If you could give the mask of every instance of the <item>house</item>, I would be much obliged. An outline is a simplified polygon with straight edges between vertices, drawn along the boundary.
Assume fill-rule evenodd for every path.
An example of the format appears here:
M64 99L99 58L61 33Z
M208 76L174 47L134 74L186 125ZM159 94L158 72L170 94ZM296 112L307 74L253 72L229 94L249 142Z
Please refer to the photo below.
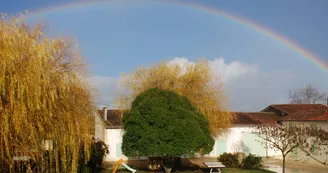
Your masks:
M307 127L315 126L320 128L327 132L328 132L328 106L321 104L296 104L292 105L284 104L282 105L271 105L262 110L262 112L273 112L280 116L278 123L285 123L292 124L300 126ZM308 163L319 164L315 161L309 157L303 152L298 149L294 149L292 153L286 157L291 160L295 160ZM314 147L312 153L316 158L322 161L328 160L328 155L324 153L324 152L320 152L318 147L320 147L322 151L326 151L328 150L327 146L312 146Z
M122 139L124 131L123 128L123 123L121 119L121 112L116 110L108 110L107 107L103 107L103 109L96 112L95 119L95 136L96 140L97 138L103 141L108 145L109 145L109 150L110 152L103 161L116 161L122 158L127 159L122 153L121 150Z
M265 142L252 133L252 131L256 126L265 124L276 125L279 123L293 123L299 125L308 126L315 125L323 129L328 131L328 107L321 104L273 104L275 105L270 105L258 112L232 112L234 118L232 126L225 134L215 138L215 143L212 152L205 156L212 157L216 157L225 152L238 152L240 151L255 154L264 157L281 157L280 153L265 147ZM110 150L110 154L106 156L105 161L114 161L120 159L120 158L127 159L121 152L122 137L124 133L122 119L121 121L122 112L115 110L107 110L107 106L102 109L104 110L98 110L95 117L95 137L105 141L105 143L109 145ZM311 161L311 159L299 151L295 149L288 159L307 161ZM322 156L328 159L327 155Z

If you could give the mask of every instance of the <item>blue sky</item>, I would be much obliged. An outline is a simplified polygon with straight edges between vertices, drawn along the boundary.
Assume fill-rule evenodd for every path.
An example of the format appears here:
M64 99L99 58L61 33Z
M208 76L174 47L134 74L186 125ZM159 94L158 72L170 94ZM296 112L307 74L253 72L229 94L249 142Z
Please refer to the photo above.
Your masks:
M95 76L90 79L90 84L99 90L96 101L111 106L121 72L129 72L141 65L147 66L162 60L173 60L178 63L191 62L202 56L212 61L213 72L223 77L226 92L230 98L229 106L232 111L256 111L271 103L288 103L288 90L303 87L307 84L311 84L323 91L328 92L327 72L321 70L306 59L292 51L280 42L260 34L253 29L236 23L215 14L189 6L170 3L164 1L126 0L121 1L115 0L99 3L92 3L82 6L72 6L55 11L33 14L34 11L72 3L78 3L78 0L68 2L63 0L55 1L43 1L37 0L21 1L13 0L9 2L0 2L0 11L13 16L26 9L32 14L28 16L27 22L31 24L39 19L48 24L51 29L48 34L52 36L63 36L73 38L78 41L82 54L88 61ZM327 31L328 1L322 0L291 0L287 1L277 0L250 0L246 1L236 0L206 0L193 2L217 8L235 15L244 17L268 28L296 42L303 47L321 57L324 61L328 62L328 52L326 48L328 37Z

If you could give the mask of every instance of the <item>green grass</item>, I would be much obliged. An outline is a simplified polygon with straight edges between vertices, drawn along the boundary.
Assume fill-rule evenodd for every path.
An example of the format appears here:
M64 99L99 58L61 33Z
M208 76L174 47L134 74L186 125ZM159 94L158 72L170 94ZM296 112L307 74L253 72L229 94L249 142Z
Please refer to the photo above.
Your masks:
M274 173L274 172L267 170L262 170L264 169L258 170L248 170L244 169L232 168L225 168L220 170L222 170L222 173Z
M220 170L222 170L222 173L274 173L274 172L267 170L250 170L234 168L225 168ZM198 170L191 170L181 171L171 172L174 173L209 173L209 170L202 171L201 169L196 169ZM123 169L122 170L118 170L117 173L132 173L127 170ZM107 170L105 171L101 173L112 173L112 170ZM149 173L146 171L138 171L137 169L137 173ZM164 171L157 171L155 172L161 173Z

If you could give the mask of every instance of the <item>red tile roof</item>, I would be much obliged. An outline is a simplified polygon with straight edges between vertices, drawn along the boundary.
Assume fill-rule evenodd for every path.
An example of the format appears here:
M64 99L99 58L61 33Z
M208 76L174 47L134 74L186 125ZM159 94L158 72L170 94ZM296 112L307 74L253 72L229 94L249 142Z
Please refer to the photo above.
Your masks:
M266 108L263 111L269 107L272 107L285 113L290 114L303 110L302 111L320 110L328 110L328 107L322 104L272 104L274 105L270 105Z
M115 110L107 110L107 121L105 121L107 127L122 127L123 125L123 123L121 117L121 111ZM103 117L103 110L98 110L99 115L100 115L102 119Z
M233 120L233 124L240 125L248 125L253 124L251 125L264 124L275 124L279 119L281 117L273 113L261 112L232 112L233 115L235 115L235 119Z
M293 113L281 118L281 120L288 121L327 121L328 119L328 111L326 110L322 110L318 109L320 110L301 110Z
M274 124L278 121L328 121L328 107L324 105L320 104L277 104L273 105L270 105L266 108L260 112L231 112L234 116L233 124L238 125L247 125L270 124ZM117 110L107 110L107 121L105 121L107 128L121 128L123 125L121 117L121 112ZM98 110L99 115L103 118L103 110ZM284 112L282 114L278 112Z
M231 112L232 115L234 115L233 124L243 125L254 124L259 124L261 123L257 121L252 119L252 118L249 117L248 113L236 112Z

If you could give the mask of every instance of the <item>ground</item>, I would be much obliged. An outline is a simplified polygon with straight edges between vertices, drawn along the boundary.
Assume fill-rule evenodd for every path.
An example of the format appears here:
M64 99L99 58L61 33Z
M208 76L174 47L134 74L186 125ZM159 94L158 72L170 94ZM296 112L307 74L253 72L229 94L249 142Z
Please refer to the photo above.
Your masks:
M179 173L203 173L210 172L210 169L206 167L203 163L203 162L208 161L216 161L216 158L193 158L189 159L182 159L181 162L183 166L181 167L184 167L178 170L174 170L174 172ZM137 168L137 172L140 173L148 173L151 171L147 171L147 160L140 161L140 160L137 161L133 160L129 160L124 162L132 168ZM222 168L222 173L273 173L272 171L264 170L248 170L233 168L224 168L223 170ZM113 168L116 163L117 162L109 162L103 165L108 168L101 173L111 173ZM124 169L120 169L122 170L116 171L119 173L131 173ZM156 172L163 172L161 171L153 171Z
M319 173L328 173L328 167L326 167L315 165L311 165L306 163L302 163L293 161L287 161L286 169L286 173L313 173L311 172ZM273 173L271 171L278 172L281 172L281 160L277 159L271 159L273 158L268 159L264 158L264 165L265 165L264 169L268 169L266 170L245 170L233 168L222 169L222 173ZM205 173L210 171L203 164L203 162L210 161L216 161L216 158L201 158L182 159L183 166L189 168L176 171L176 173L182 172L185 173ZM147 160L141 161L136 161L130 160L125 162L130 166L134 168L141 168L136 172L143 173L150 172L145 170L147 170ZM107 168L103 173L111 173L112 171L111 167L117 163L115 162L108 162L103 165ZM117 173L130 173L124 170L121 170ZM272 170L268 171L267 170Z
M266 170L246 170L234 168L224 168L226 169L222 169L222 173L274 173L274 172ZM180 171L175 171L175 173L205 173L210 171L199 169L197 170ZM119 173L132 173L126 170L120 170L116 172ZM143 171L136 171L139 173L149 173L151 172ZM106 172L102 172L105 173L111 173L112 170L107 170Z
M287 160L286 163L286 173L314 173L312 172L319 173L327 173L328 171L328 166L325 167L325 166L319 164L317 165L310 164L305 162L293 161ZM266 167L264 168L267 169L272 170L272 171L280 173L281 171L282 160L278 159L271 159L273 158L267 159L266 158L263 160Z
M227 169L222 169L222 173L273 173L272 171L264 170L247 170L243 169L231 168L225 168Z

